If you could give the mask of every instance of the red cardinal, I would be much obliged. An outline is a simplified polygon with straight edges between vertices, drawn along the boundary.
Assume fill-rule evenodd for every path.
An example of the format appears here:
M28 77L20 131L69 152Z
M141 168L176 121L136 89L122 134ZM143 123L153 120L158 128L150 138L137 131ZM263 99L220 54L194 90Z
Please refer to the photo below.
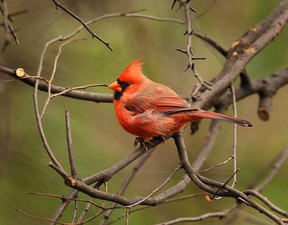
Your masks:
M128 132L149 142L153 137L164 136L171 134L178 131L188 123L198 121L204 118L223 120L229 122L248 127L249 126L254 126L248 121L222 114L191 107L190 103L180 97L170 88L159 83L156 83L147 78L142 72L142 64L139 59L138 59L126 68L124 72L120 75L116 81L108 86L111 89L115 91L114 96L114 104L118 120L122 127Z

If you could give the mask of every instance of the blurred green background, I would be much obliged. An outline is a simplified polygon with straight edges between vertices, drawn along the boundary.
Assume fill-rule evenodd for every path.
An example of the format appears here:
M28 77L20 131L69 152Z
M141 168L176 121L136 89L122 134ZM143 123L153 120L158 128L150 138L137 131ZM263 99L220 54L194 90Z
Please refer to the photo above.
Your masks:
M145 19L117 17L99 21L90 27L97 34L110 43L114 51L112 52L84 30L76 37L87 39L73 43L64 47L59 61L54 84L70 87L95 83L110 83L135 59L142 58L144 62L144 74L155 81L168 85L182 95L189 95L196 81L191 72L184 72L187 61L186 57L174 49L185 48L186 41L184 25L166 22L159 22ZM61 178L47 166L49 160L42 146L35 121L32 98L33 88L2 74L0 78L0 190L0 225L26 224L46 224L46 222L30 219L18 213L15 209L20 209L33 215L51 218L61 201L45 197L29 195L30 192L38 192L51 193L59 195L69 193L70 188L65 187ZM115 117L113 105L105 103L99 104L60 97L56 97L49 106L44 121L45 131L52 149L60 162L69 170L66 147L64 115L65 108L70 110L72 123L72 134L78 173L81 178L98 172L114 164L132 151L134 137L122 130ZM253 122L255 127L248 129L238 128L238 164L239 170L237 188L244 189L262 168L287 145L288 135L287 98L288 86L281 89L274 98L270 121L266 122L260 121L257 115L258 96L252 96L238 103L238 115ZM60 10L56 10L52 1L21 0L10 0L7 4L10 13L28 9L28 13L13 18L13 25L16 30L20 45L16 45L12 40L6 50L0 54L0 65L12 68L22 67L31 75L36 74L41 52L46 42L60 35L66 35L78 27L79 23ZM193 29L208 35L224 47L227 48L248 29L263 19L281 1L255 1L217 0L205 15L193 21ZM182 10L176 12L170 9L172 1L110 0L61 2L85 21L108 13L127 12L144 9L141 13L154 16L184 19ZM178 157L173 141L169 140L164 145L160 145L131 184L126 193L127 198L137 195L145 196L161 184L178 164ZM234 201L230 199L208 202L203 198L198 198L152 208L130 215L130 224L151 224L180 217L197 216L206 212L221 210ZM263 51L252 60L247 69L251 79L260 79L288 65L288 53L287 48L288 32L287 28ZM224 59L210 47L193 37L193 49L196 57L206 57L206 61L196 61L196 69L208 81L221 70ZM223 123L214 149L205 166L211 166L230 157L233 139L232 128L230 124ZM264 191L265 195L278 206L288 210L287 189L287 163ZM191 137L186 130L185 137L190 158L192 162L203 142L210 121L203 121L200 131ZM241 212L236 224L271 224L271 221L252 209ZM53 64L59 44L55 44L47 51L42 75L48 78L52 72ZM209 176L224 182L232 175L232 163L209 172ZM113 177L108 184L109 190L114 193L131 167ZM213 0L196 0L191 3L197 11L194 17L209 9ZM226 220L213 219L192 224L225 224ZM191 183L182 195L200 191ZM107 88L100 87L88 89L93 92L112 93ZM72 206L63 217L63 221L70 222L72 215ZM0 44L4 43L4 30L0 28ZM177 181L183 175L180 171L169 186ZM113 217L123 214L124 210L114 212ZM90 216L98 210L92 208ZM124 219L115 224L125 224ZM91 224L97 224L100 220L94 220ZM80 204L80 208L86 205Z

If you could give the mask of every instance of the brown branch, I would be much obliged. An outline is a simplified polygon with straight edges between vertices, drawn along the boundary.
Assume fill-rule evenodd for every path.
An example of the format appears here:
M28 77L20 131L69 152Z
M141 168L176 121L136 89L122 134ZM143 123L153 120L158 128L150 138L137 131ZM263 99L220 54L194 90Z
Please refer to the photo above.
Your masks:
M69 196L57 195L49 193L30 192L29 194L31 195L42 196L53 198L60 199L62 201L68 201L66 200L72 201L76 201L80 202L89 203L94 206L101 209L105 210L107 209L101 206L102 205L97 204L92 201L84 199L79 198L75 199L77 198L70 198Z
M226 184L216 181L209 179L198 174L197 173L190 163L187 155L184 140L181 134L179 132L174 135L175 143L177 147L179 158L183 166L183 168L192 181L201 189L213 195L220 196L227 196L235 198L240 201L255 209L264 214L269 218L275 221L276 223L284 225L284 224L280 218L273 214L269 211L256 202L250 199L245 193L238 190ZM211 187L216 187L216 190Z
M88 22L84 23L81 19L81 18L74 14L62 5L59 5L59 4L58 0L56 5L60 7L64 7L63 10L65 9L69 11L69 14L66 10L66 12L79 21L82 25L74 31L68 35L67 34L64 38L63 36L62 39L67 39L75 35L81 31L84 28L89 31L90 35L91 33L93 38L95 34L88 26L89 25L94 23L97 21L108 18L117 17L131 17L147 19L157 21L165 22L169 22L181 24L185 24L185 22L184 21L170 18L164 18L147 15L137 13L144 10L139 10L132 12L120 13L116 13L106 14L90 20ZM106 45L111 51L112 49L108 43L101 39L100 41Z
M188 0L180 1L181 0L178 1L179 5L179 10L182 6L183 7L186 23L186 30L185 35L187 35L187 39L186 48L185 50L179 49L175 49L187 55L188 64L186 69L186 71L190 68L194 75L200 83L200 85L196 86L192 94L193 99L194 98L202 86L203 86L210 90L211 83L207 81L204 80L199 74L195 67L195 65L193 61L198 60L202 60L206 58L200 57L194 57L194 55L192 49L192 37L193 33L191 21L190 12L195 12L195 10L191 8L191 7ZM173 8L176 2L175 0L172 5L172 9Z
M46 152L52 161L53 165L54 165L60 169L63 170L62 166L61 165L58 161L50 147L46 137L44 131L42 124L39 110L38 106L38 102L36 98L37 96L34 95L33 97L34 103L34 107L36 120L38 128L39 133L44 147L46 151Z
M278 224L284 225L283 221L279 217L275 215L265 208L256 202L251 199L245 192L238 191L238 190L227 185L223 186L223 183L216 181L212 180L202 176L198 176L199 179L206 185L213 186L211 187L223 188L224 191L224 188L226 192L222 192L222 195L221 193L217 191L217 196L218 194L221 195L233 197L238 199L237 200L247 205L265 215L269 218L276 222Z
M286 161L287 161L288 155L288 146L286 146L280 153L259 172L256 174L254 179L249 186L249 188L254 190L258 192L262 192L264 189L272 180ZM262 173L267 173L266 177L257 185L255 184L259 179Z
M70 117L70 113L67 109L65 112L66 130L67 147L69 159L70 168L71 172L71 175L73 178L77 178L77 172L76 168L75 159L72 146L72 141L71 126Z
M254 196L255 197L265 204L266 205L273 211L278 213L286 217L288 217L288 212L276 206L270 201L265 197L255 190L250 190L252 189L244 191L245 194Z
M89 185L90 184L94 183L100 180L103 181L108 181L115 174L120 171L128 165L135 161L135 160L148 151L149 151L157 145L163 142L163 138L155 138L151 144L146 144L146 148L142 146L141 146L135 150L126 157L117 163L103 171L99 172L96 174L90 176L83 179L83 182Z
M1 0L0 3L0 10L3 16L3 24L5 31L5 38L4 43L2 49L2 53L9 44L10 42L10 36L12 36L17 45L18 43L19 45L19 41L12 25L10 21L10 16L9 18L8 10L6 4L7 3L3 0Z
M276 94L279 89L280 89L288 83L288 67L286 67L261 80L251 81L250 86L240 87L235 90L236 101L239 101L251 95L259 93L263 93L267 92ZM99 103L102 102L106 102L111 103L113 99L113 95L109 94L94 93L85 91L79 91L74 88L68 88L55 85L51 85L51 93L60 94L66 97L74 98L80 100L91 101ZM24 77L17 76L16 71L6 67L0 66L0 72L1 72L10 76L16 78L34 88L36 79L41 79L38 86L39 90L46 92L48 91L48 84L44 79L38 78L31 76L26 73ZM232 103L231 93L229 91L219 99L211 103L211 107L213 103L216 108L230 106ZM89 87L89 85L85 86L80 86L79 89ZM101 84L101 86L105 86L105 84ZM95 86L99 86L96 83Z
M172 178L175 174L181 167L181 165L178 165L172 172L170 176L158 187L154 190L147 196L137 202L130 205L126 206L127 208L131 208L135 206L139 205L143 202L148 199L161 189L168 183L169 183Z
M228 51L226 50L214 40L206 35L200 34L202 33L196 32L195 31L191 34L199 38L207 43L219 52L220 54L226 58L228 54Z
M128 186L136 174L144 164L150 157L154 150L154 148L153 148L141 157L137 164L133 167L132 171L127 175L117 192L118 195L123 195ZM114 210L108 210L102 220L101 219L100 225L104 225L106 222L110 217L113 211ZM111 208L115 207L117 205L114 201L111 205Z
M213 87L213 91L205 91L205 94L200 98L206 101L200 100L196 103L196 106L204 106L210 102L209 99L215 100L216 96L225 91L230 84L231 80L235 79L240 72L244 69L245 63L247 64L250 59L255 56L257 52L249 51L245 51L244 54L239 54L234 51L234 55L229 59L227 61L221 73L215 79L215 81L220 79L220 77L225 75L225 79L221 79L221 82L217 82ZM262 35L266 35L265 30L270 39L261 38L262 47L256 50L259 51L266 45L279 33L287 19L285 13L285 6L287 9L287 1L283 1L285 2L280 7L276 8L272 14L267 18L267 22L268 20L271 27L274 24L280 24L275 31L275 29L269 32L265 29L269 28L266 26L260 26L262 24L266 24L265 21L260 23L258 30L261 28L263 30ZM112 102L112 95L107 95L95 96L77 92L69 92L64 94L66 96L99 102ZM66 90L60 87L55 87L51 87L51 92L59 93ZM42 81L39 88L47 92L45 85ZM245 43L248 41L240 41L243 39L247 40L247 34L237 42ZM28 79L27 83L33 86L35 80ZM236 62L241 64L240 69L235 70L231 68L237 68L240 66L235 66ZM255 41L254 45L258 43L254 37ZM246 50L250 46L245 46L244 46ZM212 100L211 106L214 105ZM261 36L258 35L259 40ZM84 98L82 94L86 95ZM282 20L282 23L278 22Z
M69 199L74 199L76 198L79 191L77 190L73 190L62 203L58 208L54 214L53 216L53 220L54 222L50 224L53 225L57 224L57 222L62 216L65 210L68 206L71 200Z
M70 91L66 91L70 89L68 88L55 85L51 85L51 93L56 94L62 93L62 95L67 97L74 98L80 100L91 101L99 103L100 102L107 102L111 103L113 99L113 95L111 94L105 94L95 93L83 91L73 90L73 87ZM30 75L26 73L24 77L20 78L16 75L16 70L11 69L6 67L0 66L0 72L1 72L8 75L18 79L23 82L33 87L35 87L36 80L39 80L38 87L39 90L46 92L48 92L48 84L44 79L38 78L35 76L30 76Z
M275 94L276 94L278 90L282 88L283 86L288 84L288 67L287 67L273 73L273 74L268 76L261 80L259 80L251 81L249 86L241 87L243 86L241 86L235 90L236 101L240 101L242 99L254 94L258 94L260 98L259 101L265 101L260 99L265 98L266 100L270 98L269 103L271 99ZM227 93L224 95L214 103L216 107L224 107L230 105L232 102L231 93ZM258 108L258 114L262 120L266 121L265 118L269 118L269 114L270 110L263 106L263 104L259 104L260 106L262 105L262 107ZM259 115L259 110L261 110L263 115L263 113L265 113L265 117Z
M260 184L251 189L244 191L247 194L252 195L258 198L264 203L272 210L286 217L288 217L288 212L281 209L273 204L269 201L263 196L259 194L259 191L261 191L268 185L284 163L287 159L288 155L288 147L286 147L280 153L273 161L272 165L267 166L268 169L273 168L273 170L269 171ZM204 214L200 216L196 217L191 217L177 218L177 219L165 222L159 224L163 225L176 224L182 222L195 222L201 220L199 219L203 220L208 218L217 217L220 219L227 216L227 215L236 210L238 210L243 206L243 202L239 201L222 211L211 213ZM254 184L250 184L251 188L255 185ZM233 218L235 219L237 215L236 213ZM255 176L257 177L260 175L258 174ZM282 218L283 222L285 221Z
M88 27L84 21L78 16L71 11L60 3L59 2L58 0L52 0L56 6L57 9L60 8L68 14L74 18L89 32L92 36L92 38L96 38L106 46L109 50L113 51L113 50L109 43L107 42L98 35Z
M222 219L232 212L236 209L237 205L233 205L233 206L221 211L217 212L212 212L206 213L200 216L196 217L183 217L179 218L169 221L157 224L155 225L170 225L179 223L190 222L195 222L204 220L208 218L217 218Z
M245 68L249 61L268 45L280 32L288 21L288 0L283 0L266 18L238 40L237 40L233 46L229 51L228 58L223 67L220 73L212 80L213 84L213 90L211 91L207 90L201 95L201 99L197 101L194 105L201 108L211 107L217 100L227 89L231 83L231 81L234 81L238 76Z
M16 209L16 211L29 218L43 221L57 223L55 224L66 225L71 225L71 223L65 223L57 221L51 220L53 219L38 216L34 216L23 211L19 209Z

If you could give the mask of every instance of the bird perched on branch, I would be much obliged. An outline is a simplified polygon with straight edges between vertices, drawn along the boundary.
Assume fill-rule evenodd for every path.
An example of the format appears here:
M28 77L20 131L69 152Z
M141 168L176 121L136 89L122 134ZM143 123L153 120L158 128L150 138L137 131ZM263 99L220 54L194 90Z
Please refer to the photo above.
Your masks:
M108 86L111 89L115 91L113 100L117 118L121 126L128 132L137 136L139 140L147 142L151 141L155 137L163 137L172 134L176 132L189 123L201 120L203 118L222 120L246 127L254 126L249 121L218 113L204 110L197 108L191 107L190 103L180 97L170 88L159 83L156 83L147 78L142 72L142 64L140 58L126 68L123 73L121 73L117 80Z

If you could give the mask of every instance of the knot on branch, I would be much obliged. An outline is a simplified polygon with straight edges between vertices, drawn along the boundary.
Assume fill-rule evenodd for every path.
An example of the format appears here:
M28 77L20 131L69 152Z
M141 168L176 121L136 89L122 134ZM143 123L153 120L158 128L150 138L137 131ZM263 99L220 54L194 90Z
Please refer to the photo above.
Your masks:
M73 177L68 177L65 179L64 180L65 185L72 187L74 187L77 182L77 178Z

